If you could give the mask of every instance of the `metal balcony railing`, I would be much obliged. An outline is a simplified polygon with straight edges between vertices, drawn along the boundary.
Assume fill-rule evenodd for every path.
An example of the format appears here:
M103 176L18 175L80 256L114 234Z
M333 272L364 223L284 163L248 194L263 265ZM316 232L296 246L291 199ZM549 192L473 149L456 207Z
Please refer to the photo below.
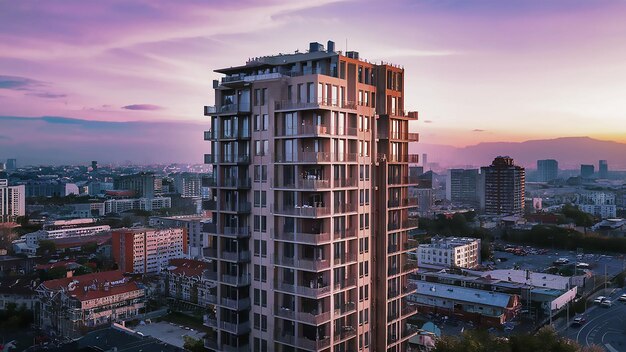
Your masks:
M292 242L297 242L315 245L330 241L331 237L330 233L313 233L297 232L279 231L274 234L274 239Z
M246 226L240 227L226 227L225 225L222 235L226 237L237 238L246 238L250 237L250 227Z
M274 262L276 265L283 266L291 267L304 270L313 271L318 271L325 270L330 268L330 262L329 260L310 258L300 258L286 257L282 255L275 255Z
M353 228L341 229L336 229L334 232L334 238L335 240L340 239L352 238L356 237L357 231L356 232L356 227L351 227Z
M221 298L220 301L220 305L230 309L239 311L247 309L249 309L251 305L250 298L231 299L229 298Z
M331 188L330 180L328 179L307 178L305 179L298 177L294 179L290 180L274 179L274 188L299 189L305 189L310 190Z
M310 163L327 162L331 162L331 153L327 152L307 152L283 153L277 152L275 158L275 162L280 163L298 163L305 162Z
M246 250L244 251L235 252L223 251L221 253L221 259L228 261L235 262L249 262L251 257L250 253L251 252Z
M312 351L316 351L321 350L330 346L330 338L328 337L323 338L315 340L312 340L305 337L297 337L285 332L279 331L281 330L276 330L276 333L274 337L275 341L307 350Z
M331 292L331 287L327 284L323 283L318 285L316 281L311 281L310 286L302 286L283 282L279 282L275 284L275 289L281 291L301 295L306 296L310 298L318 298L328 294Z
M330 207L316 206L311 205L295 206L287 206L276 204L274 204L274 214L283 215L288 215L306 217L317 217L330 215Z
M248 274L249 275L236 276L223 274L221 277L221 282L222 282L229 285L238 286L245 286L250 285L250 275Z
M357 255L354 253L345 253L333 259L334 265L342 265L349 264L353 263L357 261Z

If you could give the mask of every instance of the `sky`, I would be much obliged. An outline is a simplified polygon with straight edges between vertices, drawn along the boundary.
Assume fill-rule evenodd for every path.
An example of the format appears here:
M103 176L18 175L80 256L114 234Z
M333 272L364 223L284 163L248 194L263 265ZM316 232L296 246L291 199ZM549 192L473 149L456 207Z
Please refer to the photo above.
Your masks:
M366 60L392 62L405 67L405 109L420 111L420 120L410 127L421 134L421 142L461 147L482 142L509 141L579 136L626 142L626 1L591 0L358 0L338 1L252 0L242 1L180 0L94 1L84 0L0 1L0 116L11 117L0 121L0 157L25 142L39 144L46 133L63 134L63 129L31 129L16 137L17 118L56 117L105 122L163 122L169 129L196 123L199 131L208 123L201 106L213 104L212 80L220 78L215 69L243 64L250 57L307 50L309 42L335 40L337 50L356 50ZM7 123L15 125L9 136ZM108 136L107 143L115 140L115 136Z

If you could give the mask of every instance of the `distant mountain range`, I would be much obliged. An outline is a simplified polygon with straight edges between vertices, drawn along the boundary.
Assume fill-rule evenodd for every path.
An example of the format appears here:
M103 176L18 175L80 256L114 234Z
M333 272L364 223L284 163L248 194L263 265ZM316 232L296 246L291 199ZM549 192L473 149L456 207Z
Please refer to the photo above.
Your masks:
M523 142L495 142L485 143L459 148L450 146L418 143L411 148L413 153L428 153L428 162L437 163L445 167L482 166L489 165L494 158L499 155L507 155L515 159L515 163L530 168L536 168L536 160L541 159L554 159L558 161L560 169L577 169L582 164L593 164L598 170L598 161L602 159L608 161L609 169L626 169L626 144L610 141L599 140L587 137L565 137L556 139L538 140L531 140Z
M88 164L92 159L104 163L118 163L128 161L135 163L203 163L203 153L209 153L209 142L203 141L203 131L209 129L209 123L168 121L111 122L51 116L33 117L0 116L0 161L9 158L17 158L20 165L33 164L64 164L75 163ZM411 153L427 153L429 162L438 163L442 166L488 166L497 155L510 155L518 164L535 169L537 159L557 159L561 169L576 168L582 163L598 165L600 159L608 160L609 168L626 170L626 144L583 137L569 137L545 140L534 140L518 143L504 142L486 143L460 148L451 146L420 143L411 146Z

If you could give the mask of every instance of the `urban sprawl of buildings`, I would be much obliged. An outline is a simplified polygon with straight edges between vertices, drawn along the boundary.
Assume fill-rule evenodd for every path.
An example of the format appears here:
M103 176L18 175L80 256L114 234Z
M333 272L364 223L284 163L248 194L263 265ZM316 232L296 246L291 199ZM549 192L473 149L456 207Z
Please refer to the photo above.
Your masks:
M580 300L591 301L600 286L623 270L610 256L590 253L584 248L552 258L552 250L509 242L540 230L604 237L623 238L626 233L626 185L603 159L595 166L583 164L579 170L560 170L556 159L538 160L536 170L523 168L508 156L494 156L490 166L443 169L428 156L411 153L420 136L410 128L418 116L404 96L405 71L395 64L367 62L356 51L338 52L331 40L326 45L311 43L307 52L251 58L242 65L215 70L224 77L213 82L215 104L203 107L209 129L203 134L208 146L203 165L101 166L94 160L87 166L19 166L14 158L0 165L0 310L15 304L32 310L41 339L71 343L77 348L93 346L98 339L118 338L120 350L135 343L178 352L186 341L181 334L171 338L154 331L174 311L197 320L198 338L203 348L213 351L430 351L441 336L440 328L450 321L507 332L523 322L535 329L549 322ZM512 258L528 256L523 265ZM188 337L193 328L181 329Z

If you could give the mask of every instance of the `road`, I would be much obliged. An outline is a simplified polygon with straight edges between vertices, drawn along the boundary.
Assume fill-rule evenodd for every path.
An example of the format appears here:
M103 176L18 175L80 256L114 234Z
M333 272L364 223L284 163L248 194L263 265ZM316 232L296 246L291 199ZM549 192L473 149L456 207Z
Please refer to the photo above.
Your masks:
M603 347L607 352L626 351L626 303L616 300L621 294L626 293L626 290L621 289L616 291L609 296L614 305L609 308L602 307L596 304L588 309L583 315L586 319L586 323L581 327L564 327L559 331L562 335L576 341L584 346L597 345Z

